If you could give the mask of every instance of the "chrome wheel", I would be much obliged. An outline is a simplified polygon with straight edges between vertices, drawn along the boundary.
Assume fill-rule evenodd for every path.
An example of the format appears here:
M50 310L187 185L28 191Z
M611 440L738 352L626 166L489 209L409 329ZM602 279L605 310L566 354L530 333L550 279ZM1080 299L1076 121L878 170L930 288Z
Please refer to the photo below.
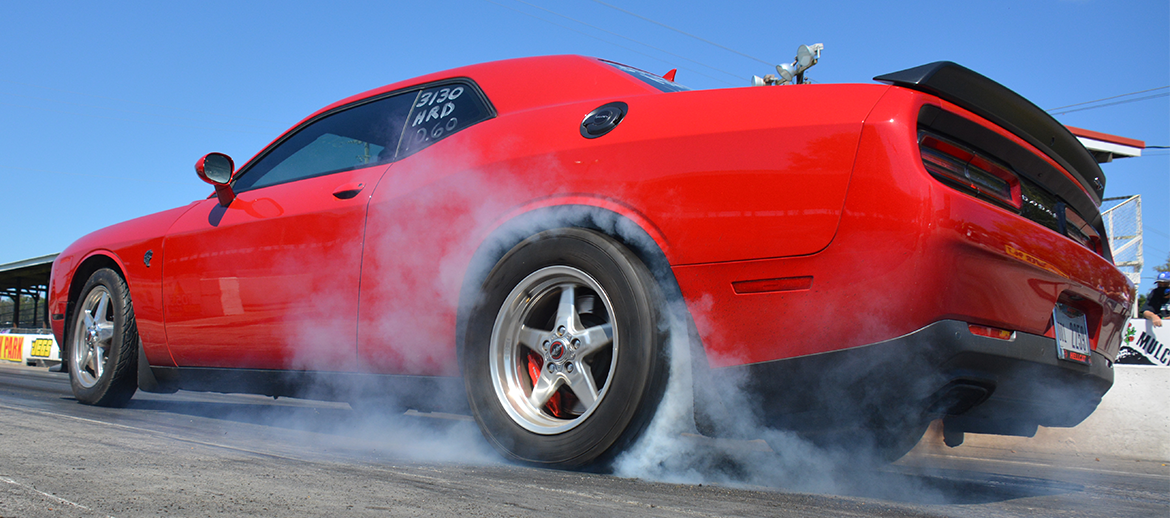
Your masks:
M128 286L118 273L108 268L101 268L93 273L83 287L71 313L71 322L66 344L71 388L77 400L85 404L104 406L125 406L137 389L139 339Z
M513 246L483 278L463 331L460 360L470 409L489 443L508 458L537 465L573 468L613 457L641 434L654 414L665 385L667 369L663 350L667 337L660 310L663 303L653 277L643 263L626 247L600 232L567 227L538 233Z
M110 293L105 286L94 287L87 295L79 308L80 313L77 319L70 346L70 367L75 380L84 388L94 387L105 373L113 344L114 333L113 310Z
M489 357L491 378L496 396L511 419L528 431L543 435L563 433L586 421L605 397L616 368L619 344L612 316L613 307L606 293L594 278L579 269L566 266L549 266L529 274L508 295L495 320L491 336Z

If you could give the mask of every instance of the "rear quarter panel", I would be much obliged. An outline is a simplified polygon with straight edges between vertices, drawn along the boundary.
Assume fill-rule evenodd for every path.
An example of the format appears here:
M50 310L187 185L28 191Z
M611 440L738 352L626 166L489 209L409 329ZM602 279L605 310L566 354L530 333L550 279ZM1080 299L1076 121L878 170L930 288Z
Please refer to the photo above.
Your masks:
M813 254L832 241L841 213L864 118L887 87L878 85L830 85L813 87L753 88L671 93L639 92L534 109L506 110L512 101L499 103L500 116L467 129L393 165L372 194L363 259L358 355L376 371L421 374L457 374L452 333L460 285L481 240L504 221L541 207L568 203L606 208L645 224L672 265ZM611 100L627 102L629 113L613 131L598 139L583 139L578 128L587 113ZM499 86L492 77L474 77L489 95Z
M841 223L830 247L809 256L685 266L675 270L714 366L725 366L771 361L867 345L902 336L939 320L950 319L1051 336L1052 309L1058 300L1073 300L1088 313L1092 345L1108 359L1114 357L1131 291L1126 280L1109 261L1069 239L1006 210L943 185L924 171L916 140L918 108L924 103L940 103L933 97L896 88L885 94L865 125ZM781 292L744 294L734 292L734 282L789 277L808 278L808 288Z
M466 160L470 164L441 167L448 170L479 169L491 180L504 179L503 185L521 184L517 193L491 193L510 205L520 205L538 196L587 194L609 199L639 212L665 236L671 265L810 254L824 248L833 238L841 213L863 121L886 87L875 85L829 85L813 87L728 89L614 97L503 115L478 129L492 137L479 139L455 160ZM579 136L579 123L589 111L609 101L625 101L630 111L613 132L592 141Z

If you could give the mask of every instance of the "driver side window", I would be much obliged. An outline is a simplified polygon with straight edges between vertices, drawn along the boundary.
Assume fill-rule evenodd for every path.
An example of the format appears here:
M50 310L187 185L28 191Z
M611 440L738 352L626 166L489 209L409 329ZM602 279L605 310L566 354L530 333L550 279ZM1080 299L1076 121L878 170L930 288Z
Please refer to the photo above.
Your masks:
M494 112L473 84L464 80L449 80L428 86L418 87L402 93L346 107L311 122L272 147L262 156L244 168L231 185L238 192L385 163L411 155L450 135L494 116Z
M276 146L244 171L233 183L233 188L239 192L393 161L400 136L418 92L413 91L354 106L326 116L305 126Z

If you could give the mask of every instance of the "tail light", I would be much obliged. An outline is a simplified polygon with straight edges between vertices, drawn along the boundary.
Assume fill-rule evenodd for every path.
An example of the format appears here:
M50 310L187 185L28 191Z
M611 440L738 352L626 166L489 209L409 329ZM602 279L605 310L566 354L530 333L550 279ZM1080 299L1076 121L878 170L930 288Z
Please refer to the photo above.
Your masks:
M1020 180L1009 168L989 158L953 142L927 132L920 132L919 140L922 159L927 171L937 178L952 186L1017 210L1021 209Z

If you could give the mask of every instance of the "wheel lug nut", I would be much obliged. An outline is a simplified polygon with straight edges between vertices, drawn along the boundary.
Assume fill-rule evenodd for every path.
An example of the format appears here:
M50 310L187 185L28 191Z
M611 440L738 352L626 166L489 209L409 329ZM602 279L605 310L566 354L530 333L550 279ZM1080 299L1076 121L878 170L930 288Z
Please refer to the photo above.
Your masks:
M550 341L549 340L545 340L542 345L542 349L547 352L550 345Z
M580 339L574 339L571 341L571 345L574 350L578 348L579 347L581 342Z
M570 373L570 374L574 372L575 368L574 364L572 362L568 362L567 364L566 362L565 368L566 372Z
M557 330L556 331L557 336L562 336L564 335L566 331L566 327L562 325L563 326L558 326Z

